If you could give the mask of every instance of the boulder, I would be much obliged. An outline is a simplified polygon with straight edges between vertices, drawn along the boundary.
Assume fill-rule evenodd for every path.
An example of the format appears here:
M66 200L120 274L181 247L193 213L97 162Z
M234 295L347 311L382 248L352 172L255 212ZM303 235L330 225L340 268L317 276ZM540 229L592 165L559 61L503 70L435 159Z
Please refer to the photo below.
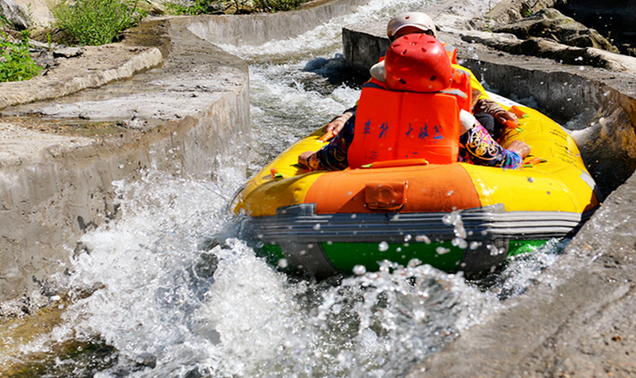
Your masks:
M0 0L0 14L11 24L10 26L18 30L23 30L29 28L33 23L30 17L25 9L21 6L12 0Z
M529 15L536 13L542 9L555 7L560 0L510 0L506 1L500 1L488 12L488 16L494 23L507 23L519 20Z
M508 24L495 26L492 29L493 32L501 32L513 34L521 39L529 39L535 37L550 39L559 43L575 47L591 47L617 53L620 51L597 31L589 28L571 18L564 15L554 8L546 8L530 16Z
M566 15L572 17L588 26L597 30L612 40L612 43L620 49L622 54L636 56L636 22L636 0L607 0L600 2L596 0L562 0L554 7Z
M635 68L633 65L625 66L622 62L617 60L620 56L616 54L607 52L599 49L588 47L585 48L568 46L546 38L539 38L519 39L515 36L510 34L477 32L466 32L460 39L470 43L479 43L498 50L517 55L525 55L551 59L563 64L596 67L619 71L629 71Z
M160 2L150 1L142 1L138 3L138 7L142 10L148 12L149 14L156 15L163 15L166 13L166 9L164 4Z

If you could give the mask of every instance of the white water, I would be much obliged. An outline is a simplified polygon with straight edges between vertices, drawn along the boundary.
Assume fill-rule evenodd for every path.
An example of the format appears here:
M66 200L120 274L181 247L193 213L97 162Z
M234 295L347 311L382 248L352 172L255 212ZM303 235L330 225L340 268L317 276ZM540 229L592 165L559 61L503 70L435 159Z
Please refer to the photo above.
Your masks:
M229 239L224 245L206 246L206 242L229 222L225 207L235 190L249 178L244 172L253 172L296 139L319 126L355 102L358 90L327 81L343 71L343 60L339 56L341 27L347 23L385 20L402 10L419 8L425 3L394 1L373 2L355 14L340 18L292 40L250 48L224 48L249 60L254 134L249 163L243 162L244 150L223 158L226 164L213 181L198 181L173 177L151 170L139 182L117 182L122 219L88 234L82 240L88 250L72 260L71 275L59 278L71 294L95 290L91 296L74 300L65 311L64 322L47 336L23 347L24 353L47 350L49 344L66 340L100 340L117 349L106 369L95 372L79 363L74 368L74 375L153 377L392 377L404 375L414 363L442 347L463 330L499 310L506 302L501 299L519 295L543 270L558 258L559 245L517 259L488 279L472 284L459 275L449 275L426 266L400 267L348 278L338 282L295 281L271 268L241 240Z

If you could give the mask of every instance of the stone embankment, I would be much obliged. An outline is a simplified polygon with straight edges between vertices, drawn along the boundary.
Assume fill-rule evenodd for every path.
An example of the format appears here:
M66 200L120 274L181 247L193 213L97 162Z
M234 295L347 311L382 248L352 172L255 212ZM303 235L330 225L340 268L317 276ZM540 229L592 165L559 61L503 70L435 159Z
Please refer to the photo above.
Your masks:
M213 159L244 140L250 124L247 65L209 43L253 44L298 33L355 7L355 1L340 0L298 12L236 18L224 16L156 19L129 33L124 44L86 50L76 66L63 75L63 63L33 84L41 89L17 91L14 95L0 83L4 104L37 101L33 104L3 108L0 123L0 286L3 301L46 289L46 276L63 270L81 234L117 216L112 181L138 178L151 165L175 175L206 176L214 171ZM636 66L632 59L592 47L564 46L561 41L535 40L534 56L516 55L526 38L507 33L483 32L505 22L516 22L524 14L554 6L554 0L501 2L487 17L472 17L487 11L445 1L426 9L440 24L440 39L457 46L461 61L501 95L533 98L541 109L584 130L575 132L590 169L607 197L598 211L573 240L558 263L543 272L525 294L506 302L507 308L490 319L463 332L459 338L425 360L411 372L410 377L617 376L636 376L633 357L636 352L634 289L636 235L631 224L636 196L634 125L636 121ZM346 59L363 71L376 61L379 51L387 45L383 24L347 27L343 34ZM44 100L94 86L103 86L49 102ZM570 53L577 65L561 64ZM74 90L65 90L68 81L80 82ZM102 57L120 55L120 64ZM17 306L28 309L28 303L17 301ZM37 303L37 294L28 298Z

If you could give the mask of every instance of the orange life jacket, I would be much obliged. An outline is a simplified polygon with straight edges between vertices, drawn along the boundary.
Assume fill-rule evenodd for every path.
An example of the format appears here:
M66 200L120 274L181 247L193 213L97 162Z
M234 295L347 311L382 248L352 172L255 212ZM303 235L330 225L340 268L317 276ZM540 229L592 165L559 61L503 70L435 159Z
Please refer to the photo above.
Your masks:
M458 64L457 57L457 51L455 47L454 49L454 46L446 44L447 43L442 43L445 49L446 53L449 58L451 64Z
M453 80L452 78L451 88L458 90L466 95L458 97L458 104L461 109L466 111L472 113L472 94L473 94L470 75L464 71L453 66L452 65L453 73Z
M354 137L348 151L348 161L351 169L375 162L382 161L423 158L434 164L449 164L457 161L459 148L459 133L460 129L458 95L444 92L428 93L402 92L386 90L373 84L363 86L356 115Z

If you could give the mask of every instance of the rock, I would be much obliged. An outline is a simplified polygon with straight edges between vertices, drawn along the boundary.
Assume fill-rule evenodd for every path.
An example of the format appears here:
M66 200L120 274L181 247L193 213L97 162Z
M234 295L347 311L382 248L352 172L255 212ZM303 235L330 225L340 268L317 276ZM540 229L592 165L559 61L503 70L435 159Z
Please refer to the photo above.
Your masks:
M53 54L56 58L60 57L67 58L77 57L81 55L85 50L84 48L78 47L65 47L54 50Z
M6 18L11 24L11 26L18 30L23 30L29 28L33 23L26 10L21 6L16 3L12 0L0 0L0 14Z
M207 12L210 14L224 14L225 12L226 6L223 4L219 2L220 3L213 3L208 5L207 8Z
M544 58L549 58L564 64L581 65L624 71L622 67L600 53L602 50L591 48L583 48L567 46L546 38L532 38L525 40L519 40L513 35L494 33L478 33L474 32L461 37L464 41L472 43L476 42L499 50L518 55L526 55Z
M555 7L564 14L571 17L584 24L597 30L612 40L612 43L620 49L622 54L636 56L636 22L636 0L608 0L601 2L594 0L561 0Z
M142 1L138 3L139 10L140 9L149 13L149 14L156 15L161 15L165 14L166 10L164 5L157 2L151 1Z
M548 8L555 7L560 0L538 0L534 1L524 0L511 0L507 1L501 1L488 12L488 17L497 23L507 23L519 20L531 14L533 14L543 9Z
M499 25L492 28L492 32L502 32L514 34L521 39L528 39L534 37L538 37L550 39L563 44L576 47L592 47L618 53L619 49L612 45L608 40L595 30L591 29L569 17L565 16L557 10L552 8L548 8L542 10L537 13L518 21L503 25Z

